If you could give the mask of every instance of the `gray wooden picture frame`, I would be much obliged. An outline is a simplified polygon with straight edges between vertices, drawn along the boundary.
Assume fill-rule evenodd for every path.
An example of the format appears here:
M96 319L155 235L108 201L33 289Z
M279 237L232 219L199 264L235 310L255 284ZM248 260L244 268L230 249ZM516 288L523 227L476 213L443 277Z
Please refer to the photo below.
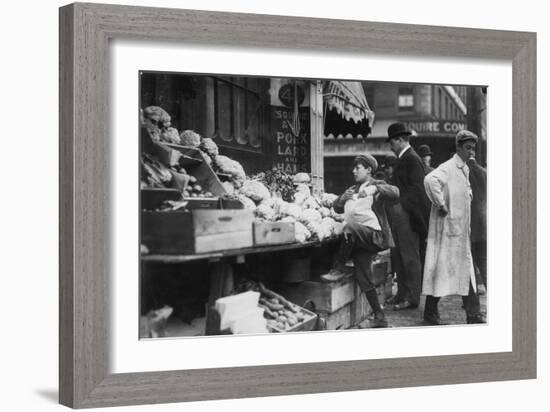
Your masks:
M536 378L536 34L532 33L278 16L76 3L60 8L60 300L59 315L60 403L76 408L298 394ZM387 359L119 374L109 374L108 317L108 242L109 112L109 43L110 39L135 39L184 42L202 45L220 45L339 52L423 55L439 57L493 58L512 62L513 71L513 119L502 119L512 127L513 145L513 344L511 352Z

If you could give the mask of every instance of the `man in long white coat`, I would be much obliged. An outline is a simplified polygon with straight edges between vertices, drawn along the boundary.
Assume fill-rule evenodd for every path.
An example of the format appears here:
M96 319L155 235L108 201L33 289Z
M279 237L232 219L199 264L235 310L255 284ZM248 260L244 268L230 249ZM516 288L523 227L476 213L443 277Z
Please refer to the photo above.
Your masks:
M475 289L475 277L470 238L470 226L472 193L469 182L469 170L466 162L470 157L474 157L478 137L470 131L462 130L456 136L456 154L427 175L424 180L426 192L432 204L429 224L422 293L427 295L424 312L424 321L430 325L442 325L438 310L438 302L441 297L451 295L462 295L468 323L484 323L485 319L481 313L479 299Z

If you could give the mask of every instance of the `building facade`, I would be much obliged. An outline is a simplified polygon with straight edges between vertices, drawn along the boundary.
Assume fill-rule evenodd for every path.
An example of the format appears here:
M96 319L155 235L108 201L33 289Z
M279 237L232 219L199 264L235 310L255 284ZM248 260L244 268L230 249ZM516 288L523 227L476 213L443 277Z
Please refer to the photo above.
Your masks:
M449 158L455 151L454 137L458 131L465 129L473 130L480 138L478 160L485 165L486 137L486 96L484 88L475 86L461 86L375 82L362 82L368 104L375 114L374 123L370 134L366 138L358 132L354 135L350 133L344 134L327 133L324 137L324 157L325 191L339 193L352 183L351 170L352 158L360 153L368 152L372 154L382 163L385 157L392 154L386 140L388 126L395 122L403 122L413 133L410 142L414 149L423 144L428 144L433 152L432 163L435 167Z

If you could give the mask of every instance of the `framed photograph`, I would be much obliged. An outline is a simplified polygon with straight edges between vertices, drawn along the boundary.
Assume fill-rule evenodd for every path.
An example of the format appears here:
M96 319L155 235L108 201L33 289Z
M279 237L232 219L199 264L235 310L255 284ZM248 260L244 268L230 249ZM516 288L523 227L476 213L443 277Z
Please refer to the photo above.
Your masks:
M536 378L536 165L536 35L531 33L93 4L73 4L60 8L60 403L76 408L266 396Z

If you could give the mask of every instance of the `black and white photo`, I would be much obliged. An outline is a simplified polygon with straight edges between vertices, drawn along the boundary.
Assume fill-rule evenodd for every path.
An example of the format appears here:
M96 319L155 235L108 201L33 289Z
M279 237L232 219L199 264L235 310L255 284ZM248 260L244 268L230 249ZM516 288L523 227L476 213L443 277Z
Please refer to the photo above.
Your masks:
M478 85L454 85L352 80L291 78L141 71L139 77L140 168L140 338L187 337L226 334L288 333L373 328L483 324L487 322L486 204L487 192L487 87Z

